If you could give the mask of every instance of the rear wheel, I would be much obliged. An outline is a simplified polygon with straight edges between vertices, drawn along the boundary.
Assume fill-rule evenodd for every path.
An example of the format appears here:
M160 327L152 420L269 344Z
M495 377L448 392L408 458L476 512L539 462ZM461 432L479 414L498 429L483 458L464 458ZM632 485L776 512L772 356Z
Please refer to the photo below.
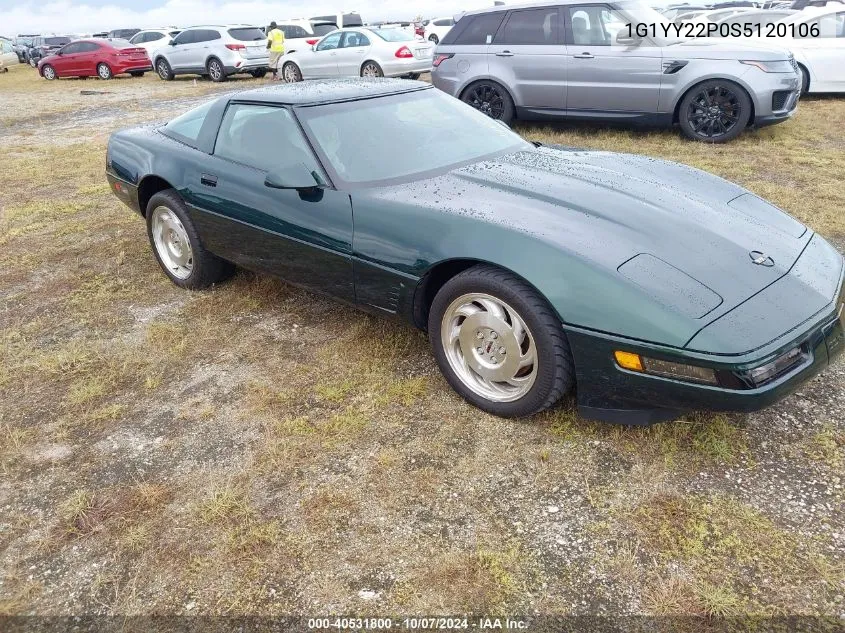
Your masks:
M437 35L435 34L431 34L428 39L434 44L436 45L439 43L439 39Z
M379 64L373 61L367 61L362 65L360 73L360 77L383 77L384 74Z
M491 81L483 80L470 85L464 92L462 96L463 101L478 110L494 119L500 120L506 123L510 123L514 116L514 105L508 92L498 83Z
M298 66L293 62L288 62L283 65L282 74L286 83L293 83L302 81L302 75Z
M438 365L451 386L470 403L492 414L504 417L518 417L531 415L550 407L574 387L574 366L570 349L559 319L545 300L527 283L509 272L480 264L467 270L448 281L437 294L430 309L428 327L430 338Z
M96 68L98 77L103 80L107 80L112 79L113 75L111 68L105 63L99 63Z
M209 76L213 82L222 82L226 81L227 77L225 70L221 62L217 58L213 58L208 61L207 68Z
M52 80L56 79L56 74L55 69L50 65L48 64L43 66L41 72L43 77L48 80Z
M36 68L38 64L38 60L37 60L32 57L30 57L28 62L31 67Z
M184 203L175 190L169 189L156 194L149 201L146 211L148 236L158 262L173 283L185 289L201 289L223 280L233 272L234 268L231 264L206 251L202 245L197 232L187 213Z
M168 62L163 58L159 58L156 63L156 71L160 78L167 81L173 80L174 75L170 66Z
M699 141L715 143L727 142L737 137L746 127L751 117L751 101L743 89L733 82L722 80L709 80L695 86L682 99L679 110L679 123L682 130L688 138Z
M134 71L129 74L133 77L143 77L144 73L145 75L144 71Z

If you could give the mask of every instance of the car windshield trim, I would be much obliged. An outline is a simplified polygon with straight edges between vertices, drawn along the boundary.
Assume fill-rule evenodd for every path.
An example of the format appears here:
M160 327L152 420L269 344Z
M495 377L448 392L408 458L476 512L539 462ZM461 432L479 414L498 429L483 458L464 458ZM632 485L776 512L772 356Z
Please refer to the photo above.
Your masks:
M329 109L354 111L362 109L360 104L380 100L418 98L424 98L428 95L441 95L438 91L424 88L418 90L358 98L328 103L295 105L293 111L315 154L337 189L351 190L390 186L432 178L475 163L491 160L520 151L534 149L534 146L514 133L514 143L504 146L500 149L480 154L460 160L450 162L428 169L372 180L348 180L340 174L318 139L309 121L313 118L318 118L313 113L321 109Z

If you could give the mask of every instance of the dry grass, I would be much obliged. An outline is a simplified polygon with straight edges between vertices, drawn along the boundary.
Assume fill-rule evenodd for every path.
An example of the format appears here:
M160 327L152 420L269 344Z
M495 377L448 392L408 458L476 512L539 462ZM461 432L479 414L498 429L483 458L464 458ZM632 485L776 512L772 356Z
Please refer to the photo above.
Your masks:
M183 293L165 280L149 252L143 222L120 204L103 183L103 155L108 134L117 127L181 110L184 103L157 103L230 88L190 80L42 81L22 69L0 77L4 179L0 197L0 466L5 481L0 522L0 564L5 571L0 614L26 611L136 613L144 611L275 615L302 612L500 612L705 614L834 613L841 609L842 524L843 435L835 375L764 417L698 415L648 429L628 429L581 421L568 403L531 421L501 422L470 407L453 394L435 368L424 336L404 326L357 313L268 278L244 272L209 292ZM792 122L744 136L726 147L686 143L673 131L648 133L569 126L520 126L529 139L671 157L739 181L831 237L842 236L845 101L809 98ZM820 501L813 496L814 520L796 521L782 494L806 495L806 481L831 482ZM23 96L43 104L36 116L11 105ZM112 94L80 96L81 86ZM744 476L742 483L722 477L727 471Z

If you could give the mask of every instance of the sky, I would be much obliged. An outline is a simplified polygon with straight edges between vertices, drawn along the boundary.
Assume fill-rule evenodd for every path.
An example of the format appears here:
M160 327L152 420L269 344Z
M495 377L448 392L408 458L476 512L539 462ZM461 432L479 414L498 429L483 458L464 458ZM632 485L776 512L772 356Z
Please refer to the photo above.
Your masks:
M0 0L0 35L14 36L20 33L47 34L90 34L94 32L119 28L148 28L160 26L184 26L206 23L252 23L262 25L274 20L302 17L357 10L365 21L390 20L410 20L419 15L428 18L454 15L459 12L494 5L493 0L353 0L285 0L281 1L215 0L114 0L103 2L87 2L83 0L66 0L35 2L15 0ZM509 0L508 4L519 0Z

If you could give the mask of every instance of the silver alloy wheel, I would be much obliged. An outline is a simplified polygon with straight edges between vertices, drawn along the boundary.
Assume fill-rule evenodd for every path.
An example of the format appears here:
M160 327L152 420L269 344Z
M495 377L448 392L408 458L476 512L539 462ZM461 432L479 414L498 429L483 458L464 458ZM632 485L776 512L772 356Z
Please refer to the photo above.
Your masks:
M157 71L161 79L168 79L169 72L169 68L167 63L164 59L158 61L157 67Z
M361 72L361 77L380 77L381 73L380 69L374 63L370 62L365 64Z
M223 71L220 65L216 60L212 60L208 65L208 70L211 77L213 81L218 81L221 77Z
M176 277L183 280L191 275L193 268L193 257L190 241L182 222L174 212L165 206L159 206L154 209L151 223L153 240L159 258L168 270Z
M296 66L292 63L287 63L283 68L283 72L284 80L288 83L294 83L299 81L299 75Z
M56 73L55 75L55 70L50 66L48 65L43 68L43 74L46 79L51 80L55 79Z
M533 336L522 317L506 303L490 295L476 293L461 296L454 300L445 311L441 324L441 343L450 366L464 385L479 396L494 402L513 402L525 396L531 389L538 373L538 360Z
M111 78L111 71L109 67L104 63L102 63L97 66L97 70L98 74L101 79L106 80Z

